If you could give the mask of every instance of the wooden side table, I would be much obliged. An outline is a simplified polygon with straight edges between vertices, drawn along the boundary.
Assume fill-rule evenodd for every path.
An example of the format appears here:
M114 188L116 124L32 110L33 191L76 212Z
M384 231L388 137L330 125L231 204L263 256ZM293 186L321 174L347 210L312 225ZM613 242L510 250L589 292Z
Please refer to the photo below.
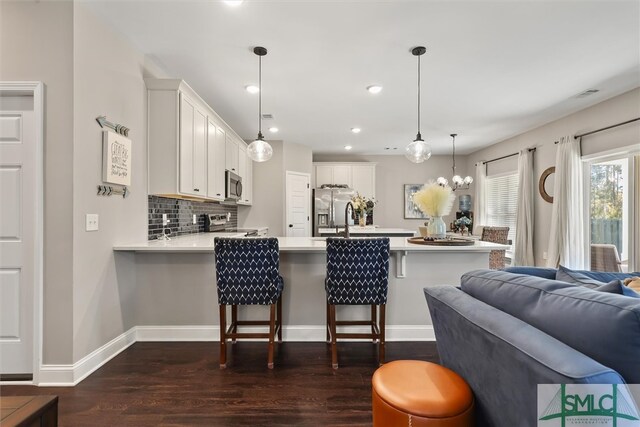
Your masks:
M0 398L0 424L3 427L29 427L33 426L54 427L58 425L58 396L4 396Z

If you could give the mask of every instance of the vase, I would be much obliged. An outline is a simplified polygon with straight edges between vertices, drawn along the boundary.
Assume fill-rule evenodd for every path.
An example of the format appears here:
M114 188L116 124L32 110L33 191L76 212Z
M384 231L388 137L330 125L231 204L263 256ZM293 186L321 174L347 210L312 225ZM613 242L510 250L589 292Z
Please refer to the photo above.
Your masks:
M428 233L429 237L438 238L446 238L446 225L442 217L433 217L431 222L429 224L428 229Z
M366 224L366 219L367 215L366 211L361 211L359 215L359 226L364 227Z

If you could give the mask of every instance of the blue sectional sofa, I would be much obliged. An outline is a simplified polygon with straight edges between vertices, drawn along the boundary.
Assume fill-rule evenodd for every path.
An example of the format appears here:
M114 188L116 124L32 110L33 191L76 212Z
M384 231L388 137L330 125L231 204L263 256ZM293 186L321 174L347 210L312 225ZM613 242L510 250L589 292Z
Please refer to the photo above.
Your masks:
M537 426L537 385L571 383L611 384L640 383L640 298L599 291L575 284L555 280L556 271L551 269L530 269L522 274L503 271L480 270L468 272L462 277L460 287L446 286L429 287L424 290L433 322L441 363L461 375L470 385L475 395L478 426Z

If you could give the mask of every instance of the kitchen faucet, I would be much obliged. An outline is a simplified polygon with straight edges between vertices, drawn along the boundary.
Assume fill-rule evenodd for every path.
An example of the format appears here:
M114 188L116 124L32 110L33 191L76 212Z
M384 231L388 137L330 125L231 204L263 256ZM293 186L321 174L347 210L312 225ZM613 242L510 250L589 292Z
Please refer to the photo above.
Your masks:
M345 207L345 228L344 232L339 232L338 230L338 226L336 226L336 234L337 236L341 236L346 238L350 238L349 226L348 215L349 208L350 206L353 213L354 208L352 202L348 201Z

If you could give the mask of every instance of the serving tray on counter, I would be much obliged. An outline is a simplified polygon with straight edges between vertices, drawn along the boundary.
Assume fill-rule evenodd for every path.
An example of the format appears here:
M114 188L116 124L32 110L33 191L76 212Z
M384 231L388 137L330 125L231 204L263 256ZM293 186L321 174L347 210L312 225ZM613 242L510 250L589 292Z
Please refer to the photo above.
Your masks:
M448 238L438 239L430 241L426 241L423 237L413 237L406 240L410 243L423 245L444 246L473 246L475 242L474 240L461 238Z

